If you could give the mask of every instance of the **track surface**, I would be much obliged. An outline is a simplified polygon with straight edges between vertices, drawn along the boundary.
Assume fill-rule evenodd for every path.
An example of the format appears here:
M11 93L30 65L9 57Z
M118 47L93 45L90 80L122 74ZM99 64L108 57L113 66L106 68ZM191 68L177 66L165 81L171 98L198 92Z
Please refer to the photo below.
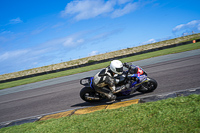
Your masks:
M56 112L63 110L67 110L84 107L91 106L91 105L81 100L79 96L79 92L82 87L79 83L79 80L84 76L86 77L95 74L99 70L91 71L86 73L78 74L71 76L49 80L49 82L43 81L45 82L36 83L32 84L32 87L25 85L20 88L26 88L20 90L18 86L18 91L12 91L8 89L0 91L0 122L10 121L27 117ZM141 65L147 72L149 77L156 79L158 83L158 88L154 92L146 94L135 93L132 97L129 97L129 99L133 99L156 94L168 93L174 91L182 90L200 87L200 77L199 79L200 71L200 55L191 55L193 56L188 55L188 57L170 58L166 56L166 58L158 57L152 59L144 60L143 63L135 62L135 65ZM61 82L53 83L53 80L59 80ZM177 54L173 54L174 57L181 56ZM93 104L92 106L99 105L97 104ZM162 61L157 61L160 59ZM43 83L43 85L40 84Z

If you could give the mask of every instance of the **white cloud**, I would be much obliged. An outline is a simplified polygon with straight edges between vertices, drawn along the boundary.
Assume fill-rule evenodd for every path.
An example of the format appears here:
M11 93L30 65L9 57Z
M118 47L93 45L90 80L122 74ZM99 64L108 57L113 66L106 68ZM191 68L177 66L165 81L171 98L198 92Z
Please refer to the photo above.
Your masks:
M63 46L66 47L70 48L71 47L75 47L79 45L84 43L85 41L84 36L85 38L86 32L77 32L79 33L72 34L64 37L58 38L53 39L46 42L42 44L40 44L42 47L43 48L53 49L58 48L62 48Z
M0 35L11 34L13 34L13 32L9 31L4 31L0 33Z
M63 44L64 46L73 47L83 43L84 41L84 39L77 39L72 37L68 37L64 40Z
M118 9L113 12L111 16L113 18L119 17L129 13L130 12L136 10L138 6L137 3L129 3L122 9Z
M117 1L119 5L124 4L128 2L134 1L132 0L117 0Z
M0 74L6 73L28 69L56 63L59 63L61 59L68 60L71 58L73 59L78 58L78 57L81 53L83 57L87 56L91 56L95 55L99 53L98 51L92 51L91 53L87 52L86 54L84 50L88 50L89 49L95 45L100 44L100 42L104 41L108 38L120 32L124 29L116 29L108 31L103 28L97 28L99 29L92 30L82 31L63 37L59 38L55 38L46 42L36 45L27 49L16 50L14 51L9 51L5 52L5 50L0 51L0 65L1 63L0 70ZM77 52L78 49L80 53L72 54L71 53L75 51Z
M19 17L15 19L11 19L9 24L13 24L22 23L23 22Z
M108 1L105 4L104 1L100 0L90 1L92 0L84 0L82 1L73 1L67 4L66 8L65 9L62 13L62 16L70 15L74 15L75 13L75 17L73 17L77 20L80 20L85 19L92 18L105 13L112 11L113 9L112 3Z
M173 29L174 34L175 33L180 31L184 31L191 32L191 31L198 32L200 31L200 20L194 20L185 24L182 24L178 25L174 28Z
M37 29L32 31L31 34L34 35L38 34L44 31L46 29L44 28L40 29Z
M6 60L11 58L15 58L23 55L29 52L27 51L29 50L17 50L15 51L10 51L3 53L5 54L0 55L0 61Z
M93 51L87 55L92 56L99 54L99 52L97 51Z
M64 23L58 22L58 23L52 26L51 28L56 28L60 27L64 25Z
M64 11L61 12L61 15L64 17L72 15L74 19L78 21L80 20L92 18L99 16L109 16L113 18L119 17L129 13L134 10L137 9L137 4L133 3L132 0L110 0L106 1L102 0L78 0L80 1L74 0L67 4Z
M145 42L141 43L142 45L154 43L157 41L155 39L151 39Z

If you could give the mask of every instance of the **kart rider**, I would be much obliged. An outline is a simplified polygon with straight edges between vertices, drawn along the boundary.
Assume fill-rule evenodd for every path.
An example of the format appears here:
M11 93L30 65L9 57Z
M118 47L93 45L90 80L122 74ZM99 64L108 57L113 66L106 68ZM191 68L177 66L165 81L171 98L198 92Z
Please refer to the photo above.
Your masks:
M118 87L116 87L117 84L125 81L120 81L120 79L119 78L115 78L116 76L116 74L121 75L123 72L123 65L121 61L117 60L113 60L112 62L111 60L110 66L107 67L102 70L95 75L93 81L93 86L97 92L98 92L106 96L109 100L114 101L115 101L116 97L114 94L119 92L127 88L129 88L130 84L128 83L125 84ZM127 66L127 64L124 65Z

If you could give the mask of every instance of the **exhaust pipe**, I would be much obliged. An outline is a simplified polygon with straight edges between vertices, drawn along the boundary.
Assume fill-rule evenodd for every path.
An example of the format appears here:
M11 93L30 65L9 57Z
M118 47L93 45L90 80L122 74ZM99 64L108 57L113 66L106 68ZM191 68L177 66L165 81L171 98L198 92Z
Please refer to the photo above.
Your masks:
M100 100L100 98L98 97L89 96L85 96L86 99L89 100Z

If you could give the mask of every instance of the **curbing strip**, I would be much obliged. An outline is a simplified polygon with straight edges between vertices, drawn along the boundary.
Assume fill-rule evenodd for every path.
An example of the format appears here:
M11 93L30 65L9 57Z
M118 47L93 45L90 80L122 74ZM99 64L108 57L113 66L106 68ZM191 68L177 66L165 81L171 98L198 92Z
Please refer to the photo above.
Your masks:
M48 115L46 115L40 118L39 121L46 120L50 119L55 118L55 119L68 116L72 115L75 111L76 110L69 110L71 111L62 112Z
M111 104L95 106L94 107L80 108L73 110L66 111L57 113L54 113L46 115L40 116L33 116L33 117L16 120L13 121L0 123L0 129L6 127L12 126L19 125L26 123L29 123L37 121L41 121L50 119L54 118L55 119L63 117L65 117L73 115L78 115L90 113L104 109L115 109L117 108L129 106L133 104L144 103L148 102L152 102L165 99L178 97L181 96L188 96L192 94L200 94L200 87L196 88L192 88L188 90L185 90L168 93L159 95L148 96L143 98L130 100L119 102Z
M98 106L90 107L76 110L74 113L74 115L78 115L90 113L101 110L106 109L108 105L100 105Z

